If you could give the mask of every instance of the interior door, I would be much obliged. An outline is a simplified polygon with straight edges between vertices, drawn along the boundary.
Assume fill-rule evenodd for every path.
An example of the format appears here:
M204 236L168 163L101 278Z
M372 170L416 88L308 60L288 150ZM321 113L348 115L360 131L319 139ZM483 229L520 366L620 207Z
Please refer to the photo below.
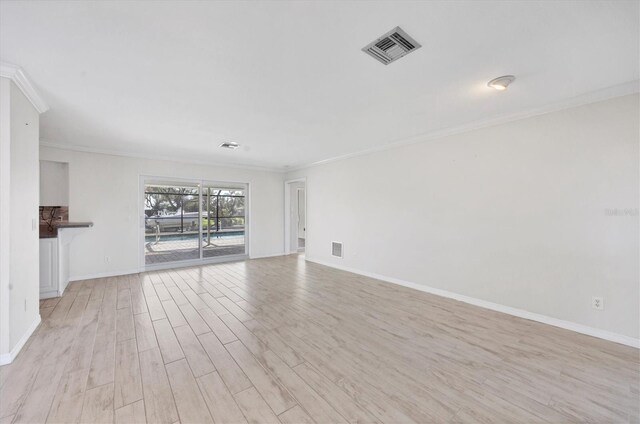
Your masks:
M297 191L297 195L298 229L297 234L298 232L298 238L306 239L306 208L305 189L300 187Z

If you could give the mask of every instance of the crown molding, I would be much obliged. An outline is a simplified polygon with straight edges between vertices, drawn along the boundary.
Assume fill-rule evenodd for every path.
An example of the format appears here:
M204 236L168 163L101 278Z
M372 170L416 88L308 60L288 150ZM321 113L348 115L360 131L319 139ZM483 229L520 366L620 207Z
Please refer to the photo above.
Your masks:
M349 153L305 164L289 166L262 166L224 163L185 158L146 154L51 142L46 140L40 140L41 146L71 151L137 158L144 159L159 160L193 164L259 171L285 173L297 171L334 162L433 140L533 117L623 96L638 93L640 89L640 79L594 91L559 102L553 103L543 107L531 109L521 112L473 122L400 139L385 145ZM2 76L5 76L4 71L5 63L2 63Z
M13 81L32 104L39 113L43 113L49 109L48 105L36 89L22 68L6 62L0 62L0 77L10 78Z
M629 82L590 92L563 101L557 102L538 108L530 109L525 111L482 120L475 121L470 123L438 130L400 139L385 145L345 154L302 165L296 165L286 168L287 173L339 161L405 146L411 145L494 126L563 110L637 93L640 91L640 79Z
M41 139L39 143L40 147L46 147L75 152L99 154L124 157L140 159L164 161L192 164L243 170L282 173L287 171L280 167L275 167L251 165L233 164L185 158L178 158L170 156L154 155L106 149L96 148L85 146L57 143Z

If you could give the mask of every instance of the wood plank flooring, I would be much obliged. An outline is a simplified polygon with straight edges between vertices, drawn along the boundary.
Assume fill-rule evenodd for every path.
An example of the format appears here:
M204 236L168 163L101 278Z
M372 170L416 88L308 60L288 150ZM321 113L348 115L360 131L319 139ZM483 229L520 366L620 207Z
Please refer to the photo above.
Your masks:
M639 350L306 262L301 256L284 257L153 272L71 283L62 298L41 301L42 324L13 363L0 368L0 423L59 423L94 422L117 423L324 423L609 422L639 422L640 369Z

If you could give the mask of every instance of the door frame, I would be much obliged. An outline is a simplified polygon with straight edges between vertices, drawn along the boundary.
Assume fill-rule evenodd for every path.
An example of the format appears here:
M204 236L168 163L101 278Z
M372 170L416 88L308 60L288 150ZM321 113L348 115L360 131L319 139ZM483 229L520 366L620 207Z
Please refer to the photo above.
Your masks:
M301 182L304 183L305 193L305 226L306 230L305 233L308 240L308 206L307 208L308 200L308 189L306 176L297 179L285 180L284 183L284 254L287 255L298 252L297 245L292 251L291 240L291 219L290 215L291 203L291 194L290 185L293 183L297 183ZM306 240L305 241L305 247L306 245Z
M217 263L250 259L250 233L251 221L250 217L251 207L250 194L251 196L250 184L245 182L218 180L171 177L160 175L145 175L139 174L138 208L139 226L138 225L139 257L139 268L141 272L200 265L213 263ZM203 256L203 249L202 242L199 240L199 258L148 265L145 262L145 213L144 194L147 181L151 182L159 180L178 183L198 184L199 188L199 233L202 234L202 216L203 186L215 184L228 185L236 185L243 188L245 192L245 228L244 232L245 252L244 254L205 258Z

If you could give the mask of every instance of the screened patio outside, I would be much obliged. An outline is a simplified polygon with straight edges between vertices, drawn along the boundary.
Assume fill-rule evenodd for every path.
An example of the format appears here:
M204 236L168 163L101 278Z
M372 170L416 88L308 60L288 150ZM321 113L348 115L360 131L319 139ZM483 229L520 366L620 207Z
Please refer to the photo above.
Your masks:
M245 254L245 190L195 185L145 185L145 238L144 243L145 265L214 257Z

